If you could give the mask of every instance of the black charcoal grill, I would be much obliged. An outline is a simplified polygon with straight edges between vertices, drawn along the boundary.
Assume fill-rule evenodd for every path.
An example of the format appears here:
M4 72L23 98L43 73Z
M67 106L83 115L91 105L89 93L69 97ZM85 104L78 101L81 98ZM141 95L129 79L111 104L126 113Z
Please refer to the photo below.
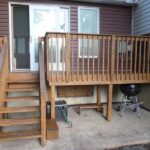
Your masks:
M141 104L143 103L139 103L137 97L138 94L140 93L141 89L139 84L123 84L125 85L121 85L120 88L121 92L123 93L123 97L122 100L121 105L118 106L118 110L121 110L121 116L125 115L124 114L125 109L128 108L129 108L135 111L136 112L138 112L138 116L140 117L140 104Z
M130 96L137 96L140 92L140 85L138 84L124 84L126 85L121 85L120 88L121 92L125 95Z

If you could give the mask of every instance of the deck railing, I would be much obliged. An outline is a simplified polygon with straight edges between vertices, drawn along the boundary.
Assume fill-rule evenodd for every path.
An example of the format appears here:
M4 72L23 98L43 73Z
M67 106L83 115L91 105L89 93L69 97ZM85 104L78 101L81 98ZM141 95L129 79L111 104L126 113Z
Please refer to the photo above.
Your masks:
M114 76L113 81L114 83L118 82L131 82L135 83L146 82L150 82L150 37L138 36L116 36L115 41L115 57L111 59L115 60L114 61Z
M113 83L115 84L126 83L130 82L137 83L150 82L150 37L130 36L101 35L85 34L60 33L59 33L46 33L46 42L45 49L46 47L47 65L47 77L48 81L52 84L105 84Z
M5 103L3 102L5 95L3 94L4 92L5 87L6 89L6 82L8 75L8 45L7 38L5 37L2 38L2 43L0 49L1 47L0 58L0 109L5 106ZM1 118L4 116L0 115L0 119Z

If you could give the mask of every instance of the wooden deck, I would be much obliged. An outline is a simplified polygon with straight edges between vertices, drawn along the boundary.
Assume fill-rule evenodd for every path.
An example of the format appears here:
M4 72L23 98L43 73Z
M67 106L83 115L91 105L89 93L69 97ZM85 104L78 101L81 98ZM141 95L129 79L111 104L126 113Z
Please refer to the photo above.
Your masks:
M40 128L32 134L25 131L23 137L16 132L12 134L10 133L6 133L5 139L9 139L9 136L15 139L31 138L40 138L43 145L46 143L46 102L47 94L51 104L51 118L55 119L56 116L55 111L55 105L56 87L65 86L79 86L83 85L85 86L90 85L97 86L97 108L101 108L101 96L100 86L104 85L108 85L107 98L107 109L106 116L107 120L112 120L112 106L113 84L141 83L150 83L150 37L138 36L129 36L107 35L76 34L70 33L47 33L45 37L39 38L39 42L38 46L39 50L39 71L36 73L23 73L13 72L9 72L8 42L5 42L4 37L0 42L0 81L0 121L1 125L6 125L8 126L13 125L12 121L5 121L6 114L17 112L19 113L23 111L27 112L36 110L40 112ZM34 100L38 97L17 97L14 99L8 97L8 92L14 92L27 91L31 92L36 90L38 93L39 107L21 107L16 109L7 107L7 102L12 100L21 101L31 98L30 100ZM33 118L33 122L27 119L19 121L26 124L35 123ZM46 88L46 82L50 85ZM0 135L0 139L3 139L4 137ZM33 80L33 82L29 82L29 80ZM19 135L15 138L15 134ZM49 92L46 91L48 87Z
M58 86L94 85L98 87L102 85L108 85L107 111L107 120L112 120L112 104L113 86L114 84L143 83L150 83L150 37L144 36L131 36L111 35L85 34L63 33L56 33L46 33L45 37L43 40L44 45L43 50L46 54L46 76L50 86L49 91L49 97L51 101L51 117L55 118L54 102L55 100L55 87Z

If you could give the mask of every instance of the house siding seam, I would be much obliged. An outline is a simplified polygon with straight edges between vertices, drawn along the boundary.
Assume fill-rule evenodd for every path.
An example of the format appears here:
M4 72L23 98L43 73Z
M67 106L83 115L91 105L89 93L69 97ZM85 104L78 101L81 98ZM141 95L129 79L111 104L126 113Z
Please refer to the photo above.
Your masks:
M99 7L100 9L100 33L103 34L117 34L130 35L131 33L131 27L132 11L131 7L123 6L119 6L95 4L95 7ZM8 36L9 34L9 30L8 11L8 0L0 0L0 35L4 35ZM78 6L82 6L79 4L75 3L75 4L67 2L65 3L61 1L60 4L64 4L70 6L70 31L74 33L77 33L78 31ZM36 2L49 3L49 1L47 0L42 1L40 0L36 0ZM34 1L28 0L22 2L32 2ZM88 6L90 6L87 4L83 4ZM21 1L22 0L18 1L21 2ZM94 5L91 6L94 7ZM58 2L57 3L58 5Z
M133 34L136 35L140 35L149 34L150 32L150 1L148 0L140 0L138 6L134 7L132 11L133 17L133 24L132 29L133 27Z

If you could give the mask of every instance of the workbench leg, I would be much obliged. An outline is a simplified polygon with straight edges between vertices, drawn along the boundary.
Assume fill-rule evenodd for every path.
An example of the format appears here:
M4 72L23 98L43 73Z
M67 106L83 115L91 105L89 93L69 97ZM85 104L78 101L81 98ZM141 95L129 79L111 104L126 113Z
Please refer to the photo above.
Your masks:
M113 89L113 85L111 84L109 84L108 88L108 92L107 96L108 94L107 99L107 112L106 117L108 121L111 121L112 119L112 101Z

